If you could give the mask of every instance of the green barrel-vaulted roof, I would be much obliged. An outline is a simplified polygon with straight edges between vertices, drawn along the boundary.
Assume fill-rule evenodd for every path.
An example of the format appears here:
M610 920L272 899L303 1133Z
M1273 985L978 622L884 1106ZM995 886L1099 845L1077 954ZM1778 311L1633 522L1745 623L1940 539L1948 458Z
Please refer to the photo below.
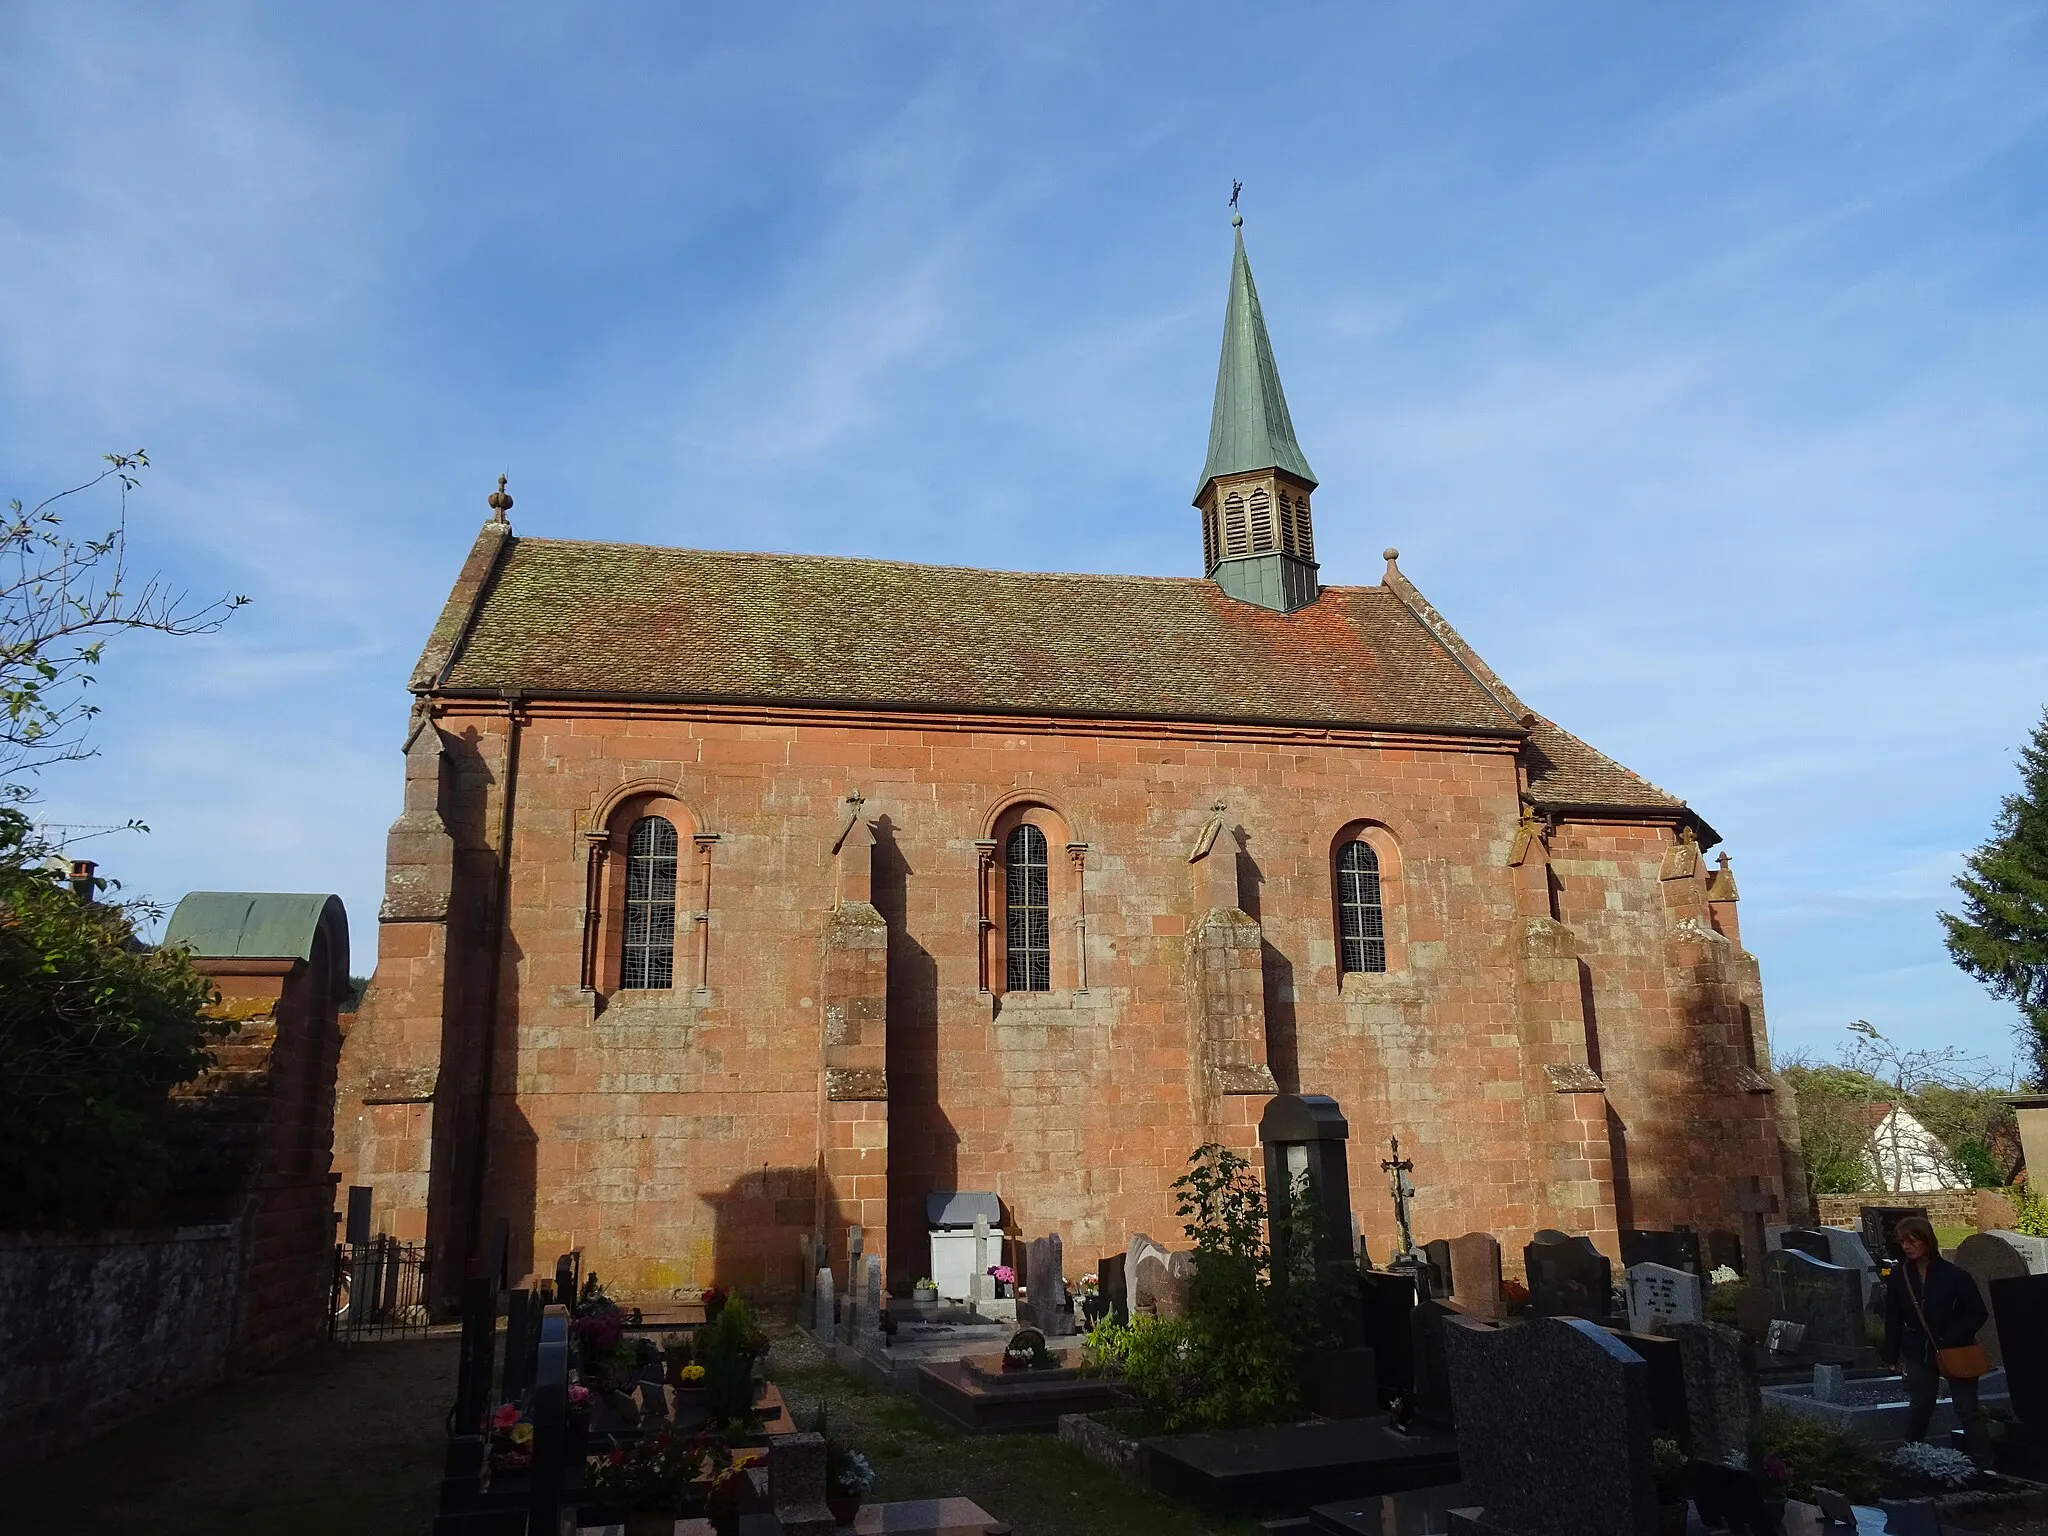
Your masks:
M1297 443L1243 241L1240 222L1235 235L1235 248L1207 456L1196 496L1218 475L1266 469L1281 469L1313 485L1317 481Z
M175 909L164 934L163 947L186 947L196 958L312 959L315 938L324 923L329 925L330 960L336 975L345 983L349 964L347 919L343 902L333 894L221 892L203 891L186 894Z

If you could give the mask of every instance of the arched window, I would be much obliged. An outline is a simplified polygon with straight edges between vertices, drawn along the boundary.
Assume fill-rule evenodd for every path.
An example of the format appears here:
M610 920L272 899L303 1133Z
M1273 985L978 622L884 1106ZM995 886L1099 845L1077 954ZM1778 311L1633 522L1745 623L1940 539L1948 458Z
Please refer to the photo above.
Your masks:
M1248 553L1248 538L1244 499L1240 493L1231 491L1224 500L1223 536L1224 556L1231 558L1240 557Z
M1256 487L1250 494L1249 502L1252 544L1253 551L1260 553L1272 551L1276 546L1273 524L1271 498L1264 487Z
M631 830L628 847L621 987L627 989L668 989L674 986L674 951L678 857L678 836L672 821L652 815L639 820Z
M1011 831L1005 849L1007 988L1012 991L1050 991L1051 969L1048 850L1043 831L1026 822Z
M1338 863L1338 881L1341 972L1381 973L1387 970L1386 939L1378 856L1370 844L1357 839L1343 846Z

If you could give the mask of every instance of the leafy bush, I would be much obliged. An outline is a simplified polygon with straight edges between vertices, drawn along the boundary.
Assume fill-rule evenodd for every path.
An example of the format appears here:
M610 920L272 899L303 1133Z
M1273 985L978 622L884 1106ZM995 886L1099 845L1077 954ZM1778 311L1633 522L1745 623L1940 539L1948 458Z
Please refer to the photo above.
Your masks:
M2009 1196L2015 1212L2014 1230L2031 1236L2048 1237L2048 1196L2036 1193L2028 1179L2023 1178L2010 1187Z
M1816 1486L1832 1489L1856 1502L1870 1502L1877 1494L1876 1462L1869 1449L1858 1440L1822 1422L1780 1409L1767 1409L1762 1420L1763 1448L1784 1462L1791 1496L1808 1501Z
M1119 1375L1158 1426L1169 1432L1240 1427L1292 1417L1300 1411L1299 1365L1308 1353L1333 1341L1324 1319L1336 1299L1313 1261L1320 1233L1314 1200L1304 1181L1297 1189L1286 1250L1277 1257L1268 1250L1264 1193L1243 1157L1211 1143L1191 1154L1189 1171L1174 1184L1195 1256L1184 1316L1173 1320L1136 1316L1128 1325L1100 1324L1089 1337L1085 1358L1089 1368Z
M1908 1442L1889 1450L1883 1459L1884 1471L1905 1482L1922 1484L1946 1491L1955 1491L1967 1488L1977 1481L1979 1470L1969 1457L1961 1452L1920 1442Z
M1658 1438L1652 1441L1653 1472L1657 1501L1661 1504L1675 1503L1683 1497L1690 1459L1682 1445L1676 1439Z
M215 988L183 952L147 948L136 942L135 912L119 903L83 902L43 865L50 851L37 844L21 811L0 803L0 1229L40 1228L155 1221L171 1170L168 1092L201 1072L209 1058L208 1042L228 1027L205 1016Z

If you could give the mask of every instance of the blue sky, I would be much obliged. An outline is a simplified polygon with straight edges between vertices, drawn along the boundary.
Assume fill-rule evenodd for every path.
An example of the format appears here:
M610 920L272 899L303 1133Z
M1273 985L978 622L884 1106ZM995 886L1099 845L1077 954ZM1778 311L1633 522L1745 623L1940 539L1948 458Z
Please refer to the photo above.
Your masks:
M154 831L81 848L155 896L208 887L339 890L366 958L400 776L406 675L502 470L529 534L885 556L1003 567L1195 573L1200 533L1188 501L1202 456L1229 261L1228 185L1243 179L1246 232L1300 438L1322 481L1317 529L1326 582L1373 582L1389 542L1412 577L1528 701L1701 809L1728 839L1780 1049L1834 1045L1847 1019L2009 1060L2008 1013L1947 964L1934 918L1963 852L1982 838L2048 692L2048 11L1986 0L1973 6L1583 5L58 6L0 8L0 494L31 498L76 480L103 450L146 446L156 463L135 506L141 557L198 590L255 599L218 637L118 645L105 667L100 760L46 776L46 814L73 823L145 819Z

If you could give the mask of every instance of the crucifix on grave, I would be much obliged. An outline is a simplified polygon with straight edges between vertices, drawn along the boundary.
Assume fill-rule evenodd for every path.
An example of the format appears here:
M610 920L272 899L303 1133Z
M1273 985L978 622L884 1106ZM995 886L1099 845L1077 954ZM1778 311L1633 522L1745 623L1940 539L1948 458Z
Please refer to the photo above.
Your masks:
M1778 1203L1776 1196L1763 1189L1761 1179L1752 1175L1744 1181L1744 1186L1729 1201L1729 1209L1741 1216L1741 1237L1745 1275L1754 1282L1760 1283L1763 1275L1766 1246L1765 1217L1777 1209Z
M1390 1175L1389 1188L1394 1204L1399 1231L1398 1259L1413 1259L1414 1255L1409 1205L1417 1191L1409 1176L1414 1168L1413 1160L1400 1157L1398 1136L1391 1138L1392 1157L1380 1161L1382 1170Z

